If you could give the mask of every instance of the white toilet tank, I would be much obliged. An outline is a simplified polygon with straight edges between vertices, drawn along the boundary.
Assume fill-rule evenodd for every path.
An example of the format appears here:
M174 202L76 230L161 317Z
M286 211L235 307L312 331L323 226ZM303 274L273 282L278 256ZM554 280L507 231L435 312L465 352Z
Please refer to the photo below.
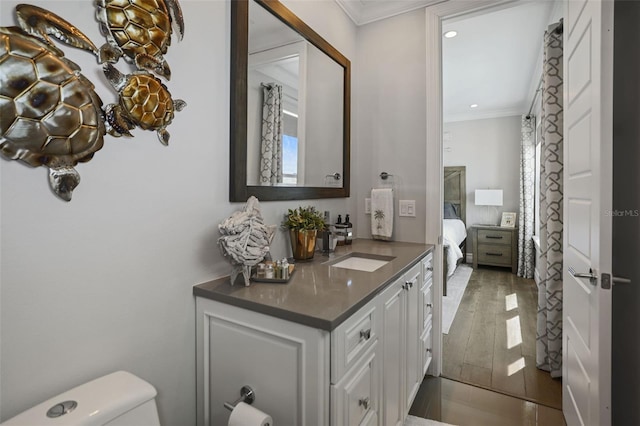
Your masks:
M0 426L54 426L58 425L73 426L160 426L155 399L157 393L154 387L145 381L130 373L123 371L118 371L81 385L46 401L4 422Z

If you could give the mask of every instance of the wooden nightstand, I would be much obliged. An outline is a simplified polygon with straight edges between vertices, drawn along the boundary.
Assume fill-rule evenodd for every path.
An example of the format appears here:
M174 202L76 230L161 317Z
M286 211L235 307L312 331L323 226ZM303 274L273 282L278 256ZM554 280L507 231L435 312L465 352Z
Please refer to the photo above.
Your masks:
M517 273L517 258L518 228L509 228L497 226L477 225L472 225L473 264L473 268L477 269L478 265L485 265L511 267L513 273Z

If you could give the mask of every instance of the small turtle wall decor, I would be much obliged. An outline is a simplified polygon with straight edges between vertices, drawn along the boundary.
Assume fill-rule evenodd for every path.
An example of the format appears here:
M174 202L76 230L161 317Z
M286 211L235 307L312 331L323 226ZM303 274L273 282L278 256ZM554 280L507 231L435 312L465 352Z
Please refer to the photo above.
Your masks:
M156 131L161 144L168 145L170 136L166 128L173 119L175 111L181 111L187 104L181 99L173 100L165 85L156 77L146 71L136 71L131 74L126 75L122 73L109 63L103 64L103 70L108 80L119 95L119 104L109 104L106 108L107 132L114 136L131 135L129 131L137 126L143 129Z
M16 9L16 16L19 27L0 27L0 133L0 154L7 160L19 160L33 167L44 166L49 168L49 182L52 190L63 200L70 202L74 188L80 183L80 177L74 167L79 162L88 162L103 145L103 137L106 132L101 100L90 81L81 74L79 66L65 57L63 52L52 43L49 35L68 45L96 53L96 46L78 29L54 13L38 7L29 5L18 5Z
M138 70L146 69L169 80L171 76L171 70L164 57L171 42L172 28L177 32L180 40L184 34L184 22L181 9L177 0L96 0L96 17L100 24L100 29L108 42L99 49L99 62L116 63L121 56L128 62L134 64Z

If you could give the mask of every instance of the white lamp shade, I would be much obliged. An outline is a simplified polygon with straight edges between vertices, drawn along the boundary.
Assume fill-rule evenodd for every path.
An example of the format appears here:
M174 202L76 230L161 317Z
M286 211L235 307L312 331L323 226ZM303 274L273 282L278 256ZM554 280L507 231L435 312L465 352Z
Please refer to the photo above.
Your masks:
M503 206L503 190L477 189L475 192L475 205L486 206Z

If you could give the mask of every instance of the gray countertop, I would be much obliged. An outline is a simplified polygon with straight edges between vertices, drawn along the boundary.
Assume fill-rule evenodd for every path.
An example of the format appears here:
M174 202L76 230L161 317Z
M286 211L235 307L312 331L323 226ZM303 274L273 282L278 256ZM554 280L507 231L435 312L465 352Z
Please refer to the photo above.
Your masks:
M313 327L330 331L334 329L392 282L408 270L433 248L433 245L401 242L391 242L357 239L350 245L337 247L336 252L329 255L316 253L312 261L296 263L296 270L287 284L260 283L254 282L247 288L240 277L232 287L229 276L194 286L193 292L195 296L211 299ZM353 253L395 257L386 264L372 272L332 267L332 264Z

